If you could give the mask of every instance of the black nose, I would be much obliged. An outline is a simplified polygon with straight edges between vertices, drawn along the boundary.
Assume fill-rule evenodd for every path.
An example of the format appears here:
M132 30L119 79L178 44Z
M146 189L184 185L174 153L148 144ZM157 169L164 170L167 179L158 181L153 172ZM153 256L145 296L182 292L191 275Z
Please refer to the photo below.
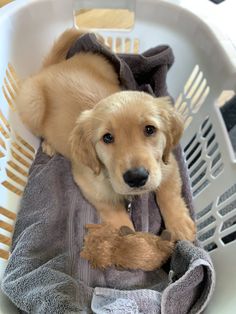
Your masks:
M131 187L140 187L144 185L145 185L149 175L149 173L145 168L141 167L139 168L134 168L130 169L123 174L123 178L125 182L126 183Z

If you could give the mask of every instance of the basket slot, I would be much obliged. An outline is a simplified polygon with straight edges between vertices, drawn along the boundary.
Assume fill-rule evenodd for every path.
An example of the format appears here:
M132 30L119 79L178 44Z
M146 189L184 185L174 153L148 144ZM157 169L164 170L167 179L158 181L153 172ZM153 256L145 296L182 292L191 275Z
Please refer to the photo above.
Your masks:
M16 152L12 147L11 150L10 149L13 159L14 157L15 161L17 161L22 165L26 167L28 169L30 168L31 164L32 163L28 162L17 153L19 152Z
M218 206L222 203L224 202L231 197L236 194L236 184L233 185L228 189L219 197L217 205Z
M213 154L214 153L218 150L219 146L217 142L213 140L215 140L215 135L214 133L210 139L209 139L207 143L207 147L206 152L209 157L211 157Z
M4 79L3 85L2 88L3 94L11 110L15 111L14 101L19 88L19 83L20 81L12 65L9 62L6 72L6 76Z
M129 38L125 38L125 45L124 52L126 53L130 53L131 51L131 39Z
M33 146L32 146L26 141L18 134L15 132L15 135L18 142L19 142L32 153L35 155L35 150Z
M196 191L201 185L202 187L202 185L206 180L206 173L201 173L198 179L199 180L194 180L196 181L191 183L192 189L193 187Z
M208 86L203 90L202 94L201 94L199 99L196 99L196 104L195 101L192 101L192 108L191 106L192 112L193 114L197 113L205 101L210 91L210 87Z
M199 170L198 176L194 179L195 178L191 178L191 184L192 188L198 186L198 182L200 185L202 181L203 182L205 179L207 171L207 167L205 167L205 168L201 170L201 173Z
M202 138L210 138L208 137L212 136L212 131L213 133L212 128L212 124L208 123L206 123L205 125L204 123L204 127L203 125L201 129L201 134ZM208 121L209 123L209 120Z
M14 228L13 227L13 226L8 223L4 221L0 220L0 228L4 229L9 232L12 233Z
M233 232L227 235L222 238L222 242L225 244L227 244L236 240L236 231Z
M187 154L190 148L191 150L192 146L192 145L195 140L196 140L197 136L197 135L196 133L193 137L185 147L184 149L184 153Z
M0 214L1 214L14 221L16 218L16 214L13 212L5 208L0 206Z
M198 187L199 188L193 190L193 197L195 197L201 192L209 185L210 182L207 178L202 184L202 185Z
M212 240L216 230L216 227L214 227L210 229L205 232L199 232L198 237L199 240L202 241L208 240Z
M200 66L196 65L195 66L186 83L185 82L184 91L185 96L189 91L198 74L199 72L199 67Z
M196 219L197 223L197 225L199 225L203 223L205 221L209 219L210 219L211 215L212 216L215 218L213 219L217 219L212 215L211 208L212 210L212 204L211 207L209 207L205 208L208 210L210 208L210 210L209 211L205 213L204 211L203 215L200 211L200 214L203 216L198 215L199 213L197 215Z
M0 146L5 150L6 150L6 146L4 141L1 137L0 135Z
M3 86L2 88L3 94L7 102L7 103L9 106L11 110L15 111L15 110L12 99L10 98L7 92L5 87Z
M203 78L203 73L201 72L200 71L193 81L191 87L190 87L188 92L186 94L186 98L192 98L197 90L198 90L198 88Z
M14 143L13 141L12 146L25 157L31 161L35 160L34 159L34 156L27 151L27 150L17 143L15 141Z
M0 111L0 119L5 127L7 128L8 132L10 132L10 127L9 123L5 117L4 116L1 110Z
M25 187L25 186L27 182L23 180L18 176L13 173L13 172L6 168L6 173L8 177L9 178L23 187Z
M8 69L11 76L17 86L21 85L20 84L20 80L15 70L15 69L11 63L8 63L8 68L6 69Z
M236 224L236 211L233 211L229 213L225 218L227 218L224 222L222 226L221 227L221 231L223 231L231 226Z
M205 101L209 93L210 89L208 85L207 86L207 81L204 77L203 72L199 70L199 66L197 64L193 70L191 74L184 87L183 92L179 95L175 104L175 108L183 115L184 119L185 129L189 126L192 120L193 115L197 113L200 108Z
M195 94L192 96L191 105L191 109L193 109L196 104L198 104L200 100L203 96L203 95L206 91L207 85L207 80L205 79L203 79L201 83L198 87L196 91L195 90Z
M236 201L235 196L233 196L224 203L222 204L224 205L220 207L222 208L218 210L218 212L221 216L225 216L232 211L236 209Z
M199 142L193 149L191 153L186 157L187 163L188 168L190 169L202 155L202 148Z
M5 130L2 124L0 124L0 131L3 136L5 139L9 139L9 132Z
M122 52L123 51L122 47L123 49L122 45L122 41L120 37L117 37L115 40L115 52L118 53Z
M2 249L0 249L0 258L7 260L8 260L8 259L10 255L11 254L7 251Z
M15 79L10 71L9 67L6 71L6 76L10 85L13 90L16 95L19 89L19 84Z
M203 229L207 227L209 228L215 221L216 223L216 218L212 215L210 213L210 215L203 217L205 218L200 220L203 220L197 224L197 227L199 231L201 230L205 230Z
M214 228L215 230L217 226L217 222L215 220L213 221L207 225L204 225L204 223L202 224L201 229L198 229L198 234L200 234L202 234L202 237L204 233L204 236L208 235L208 231L211 230L211 231L210 235L213 231ZM200 239L201 235L199 236L199 240L202 240ZM212 229L209 229L210 228Z
M4 235L0 233L0 243L2 243L8 246L12 245L11 244L11 238Z
M214 242L210 242L210 243L204 246L204 249L209 252L210 252L218 248L217 244Z
M131 39L131 38L114 37L108 36L109 37L105 38L105 44L108 45L111 50L117 53L137 53L139 52L140 42L138 38Z
M223 230L220 235L221 235L221 236L222 241L224 237L225 238L227 236L236 232L236 226L235 224L233 225L228 228ZM224 240L223 242L225 243Z
M21 167L17 165L14 161L8 161L7 164L16 171L25 177L28 177L28 171L26 171Z
M189 176L192 182L203 170L203 169L206 165L206 161L204 160L200 160L199 163L195 164L196 166L194 167L189 175Z
M7 92L9 96L12 100L14 102L16 95L16 94L13 88L6 78L5 76L4 81L4 85Z
M215 178L223 171L224 167L223 162L222 164L221 159L219 159L219 163L218 161L214 166L213 165L211 171L211 175L214 179ZM220 153L219 156L221 157Z
M18 188L14 185L8 181L3 181L1 184L7 189L12 192L19 196L22 196L23 194L23 190L22 190Z

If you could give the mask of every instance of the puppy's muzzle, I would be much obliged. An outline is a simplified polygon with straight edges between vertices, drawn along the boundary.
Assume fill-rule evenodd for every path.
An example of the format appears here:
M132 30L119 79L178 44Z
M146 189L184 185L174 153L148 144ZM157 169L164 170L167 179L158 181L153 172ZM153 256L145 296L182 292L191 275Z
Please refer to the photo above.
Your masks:
M148 179L149 173L144 167L140 167L138 168L134 168L130 169L123 174L123 178L126 184L127 184L131 187L139 187L144 186Z

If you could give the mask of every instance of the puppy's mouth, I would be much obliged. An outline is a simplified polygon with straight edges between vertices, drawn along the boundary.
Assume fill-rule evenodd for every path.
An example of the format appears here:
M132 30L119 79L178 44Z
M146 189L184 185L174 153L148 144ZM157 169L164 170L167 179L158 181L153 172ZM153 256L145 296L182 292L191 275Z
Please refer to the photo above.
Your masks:
M150 187L150 185L149 184L139 187L130 187L125 184L120 187L114 186L112 183L113 190L117 193L121 195L125 195L129 196L136 195L140 195L151 192L152 191L156 189L156 187Z

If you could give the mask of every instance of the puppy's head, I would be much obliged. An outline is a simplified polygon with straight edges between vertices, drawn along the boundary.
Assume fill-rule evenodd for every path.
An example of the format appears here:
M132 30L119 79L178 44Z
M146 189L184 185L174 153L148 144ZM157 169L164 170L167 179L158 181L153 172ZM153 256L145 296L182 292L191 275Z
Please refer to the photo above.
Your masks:
M161 182L163 165L168 164L171 151L178 142L181 136L183 129L183 125L179 115L172 106L169 98L155 98L143 92L123 91L112 95L99 102L93 109L85 111L81 114L73 131L71 137L72 157L74 161L80 162L92 169L97 175L102 170L109 179L113 188L116 193L128 195L139 194L156 189Z

